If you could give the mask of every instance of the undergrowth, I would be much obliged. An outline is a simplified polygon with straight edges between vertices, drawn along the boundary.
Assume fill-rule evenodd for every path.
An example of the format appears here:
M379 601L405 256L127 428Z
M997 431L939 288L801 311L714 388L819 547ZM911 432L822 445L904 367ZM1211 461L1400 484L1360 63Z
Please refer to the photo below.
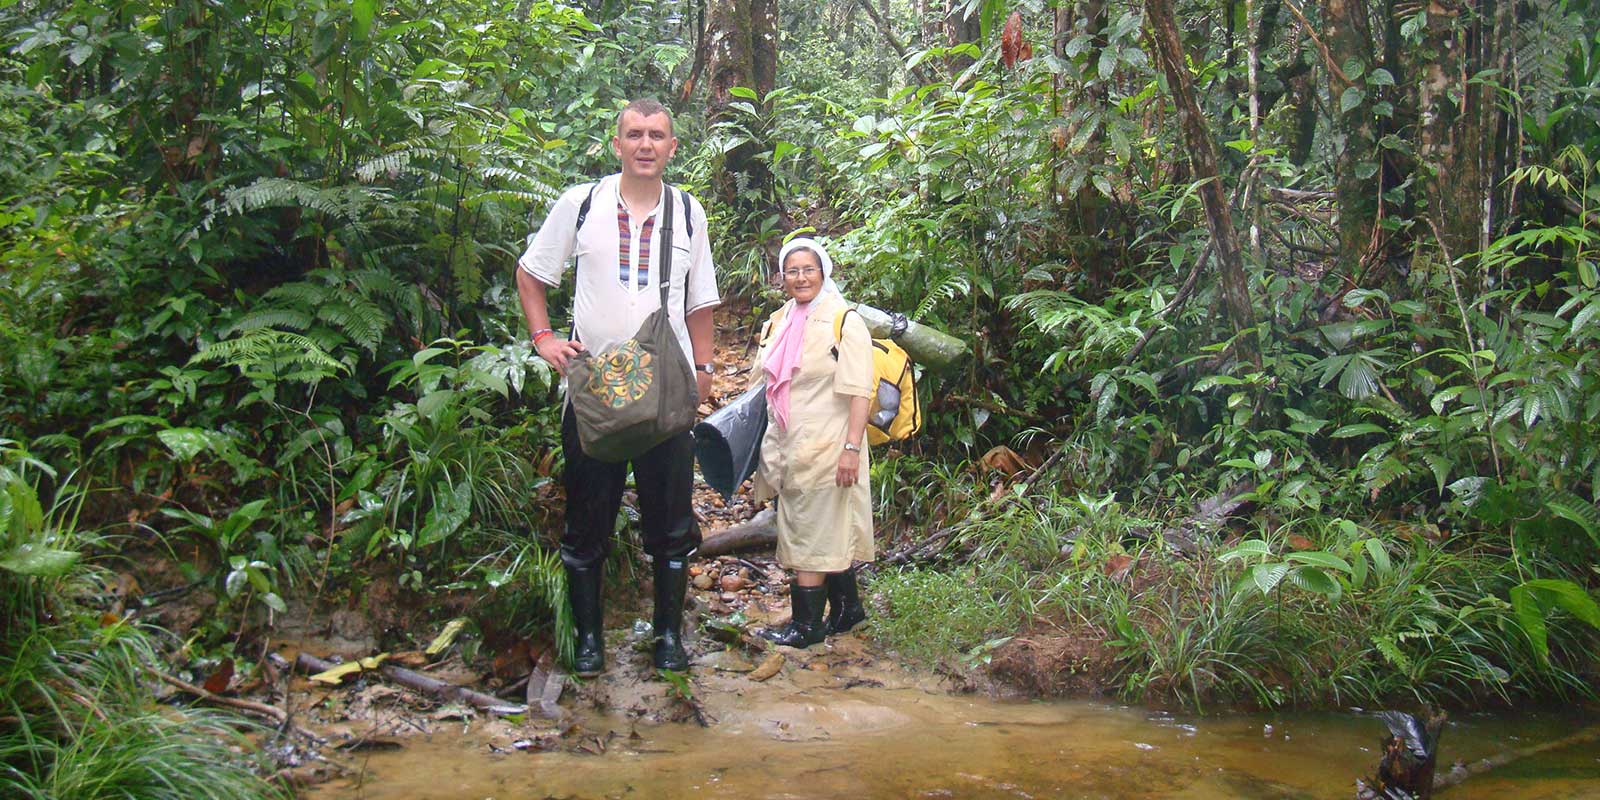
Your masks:
M82 552L94 543L75 529L79 504L69 491L49 510L39 504L33 481L50 476L11 444L0 440L0 797L45 800L91 800L117 798L246 800L289 797L287 790L263 777L252 736L268 733L252 723L226 712L161 704L154 695L152 672L164 667L154 632L96 608L96 598L109 594L102 571L83 563Z

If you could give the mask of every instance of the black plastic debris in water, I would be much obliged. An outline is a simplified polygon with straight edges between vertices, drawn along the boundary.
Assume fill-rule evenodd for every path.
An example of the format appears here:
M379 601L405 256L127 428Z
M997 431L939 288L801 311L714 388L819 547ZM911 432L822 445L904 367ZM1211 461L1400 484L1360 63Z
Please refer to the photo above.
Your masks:
M1357 797L1361 800L1425 800L1433 795L1438 739L1445 719L1445 715L1429 715L1425 721L1413 715L1395 711L1385 711L1377 715L1388 728L1390 735L1381 740L1383 754L1371 783L1357 780Z

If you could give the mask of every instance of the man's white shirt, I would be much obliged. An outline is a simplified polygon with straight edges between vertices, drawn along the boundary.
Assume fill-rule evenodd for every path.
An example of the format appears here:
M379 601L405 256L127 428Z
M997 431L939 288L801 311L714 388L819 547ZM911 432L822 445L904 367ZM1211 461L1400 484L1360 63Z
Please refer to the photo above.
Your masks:
M639 286L641 238L647 220L659 221L665 201L674 203L672 273L668 293L668 307L682 313L669 313L671 325L686 358L693 362L693 352L684 319L687 313L720 303L703 208L697 200L663 186L663 194L655 209L646 214L630 213L628 238L629 268L625 283L619 272L619 256L623 238L618 216L620 174L612 174L595 184L582 184L568 189L559 197L518 262L518 267L548 286L559 287L572 256L576 256L573 324L576 338L591 352L599 353L633 336L646 318L660 306L660 230L653 231L645 286ZM581 232L575 229L580 207L592 187L594 196ZM687 235L686 216L692 216L694 236ZM688 197L687 210L679 197Z

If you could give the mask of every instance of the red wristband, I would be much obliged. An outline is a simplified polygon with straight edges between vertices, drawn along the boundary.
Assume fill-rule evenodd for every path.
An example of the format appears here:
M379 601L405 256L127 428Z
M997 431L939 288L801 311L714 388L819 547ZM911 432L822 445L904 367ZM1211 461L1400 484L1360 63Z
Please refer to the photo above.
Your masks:
M533 332L532 341L536 345L544 338L554 336L554 330L547 328Z

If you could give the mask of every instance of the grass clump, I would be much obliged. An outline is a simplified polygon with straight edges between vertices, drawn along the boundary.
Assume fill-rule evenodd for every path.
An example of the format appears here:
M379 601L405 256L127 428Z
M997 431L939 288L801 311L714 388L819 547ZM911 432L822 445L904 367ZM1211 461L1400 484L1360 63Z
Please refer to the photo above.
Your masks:
M1013 631L1023 620L1021 607L1013 596L999 589L1005 584L974 565L948 571L914 568L882 573L870 583L870 591L878 600L884 613L877 618L873 628L875 637L909 660L931 664L953 654L965 652L1004 632Z

